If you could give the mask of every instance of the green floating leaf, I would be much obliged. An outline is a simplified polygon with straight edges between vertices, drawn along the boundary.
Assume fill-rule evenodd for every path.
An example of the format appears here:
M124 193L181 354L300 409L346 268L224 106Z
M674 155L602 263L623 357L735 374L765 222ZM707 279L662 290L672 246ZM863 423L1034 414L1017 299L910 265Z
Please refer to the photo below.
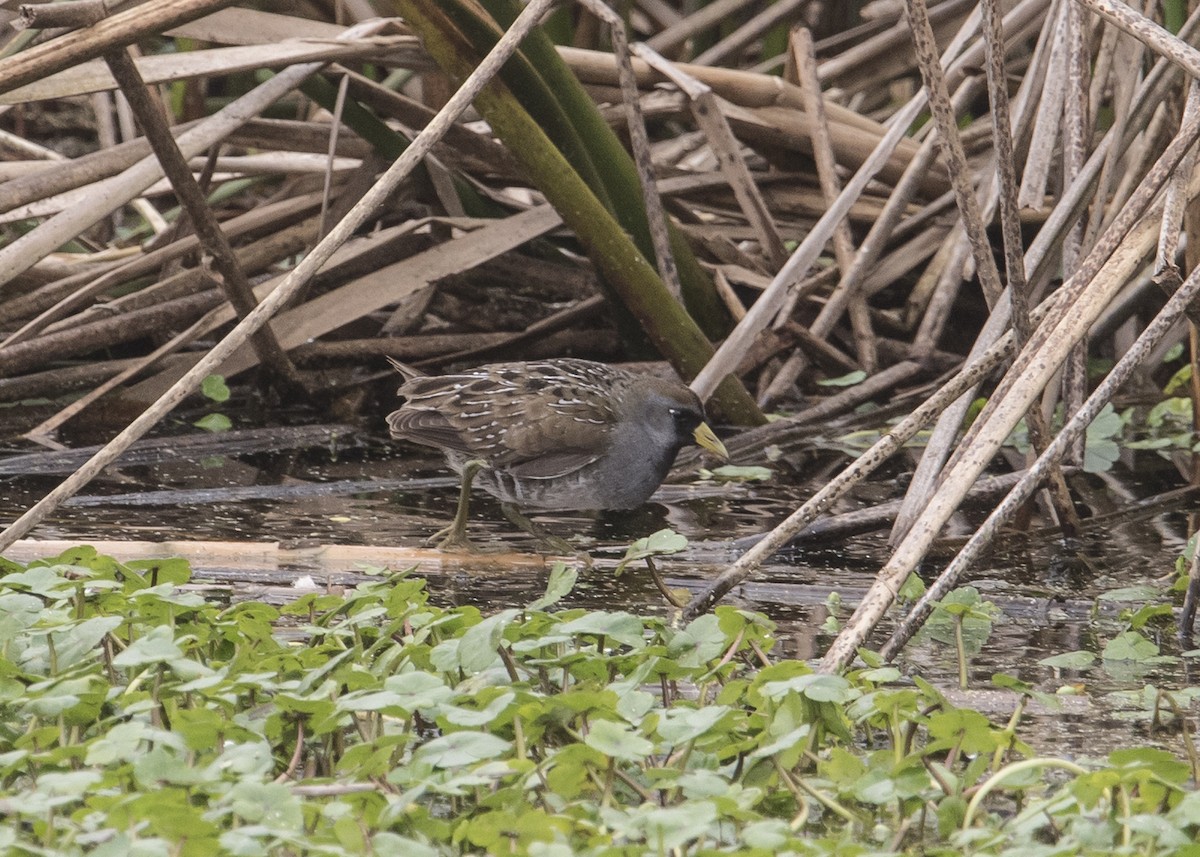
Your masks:
M259 783L243 781L235 785L226 796L235 815L247 821L254 822L272 828L279 828L299 833L303 832L303 813L299 799L288 786L282 783Z
M677 553L685 549L688 543L687 538L669 528L664 528L643 539L639 539L629 546L624 557L618 564L615 570L615 575L620 576L630 563L652 557Z
M638 853L651 853L659 854L683 851L687 842L710 835L709 828L717 823L718 815L715 802L706 800L695 800L671 807L659 807L652 804L643 805L638 811L626 820L628 826L625 832L644 837L648 843L654 843L653 851L644 852L639 849Z
M698 709L674 708L663 712L656 730L659 736L669 744L676 745L695 739L712 729L732 709L722 705L711 705Z
M116 724L104 735L91 743L84 761L85 765L106 766L118 761L132 761L141 755L144 746L152 737L152 731L147 723L138 721Z
M138 571L148 582L152 581L157 584L185 584L191 579L191 569L187 560L179 557L172 558L149 560L135 560L125 563L126 568Z
M938 740L948 747L958 745L963 751L984 753L991 752L1004 740L999 732L994 732L990 723L984 715L971 709L952 709L934 714L927 723L930 736Z
M1086 442L1084 453L1083 470L1089 473L1104 473L1110 470L1120 457L1120 448L1116 443L1108 440L1098 440Z
M1111 404L1106 404L1104 407L1088 426L1085 433L1086 442L1089 443L1103 439L1109 439L1116 438L1123 432L1126 420L1116 412Z
M815 702L848 703L860 694L842 676L809 673L778 681L765 682L762 687L763 693L770 698L778 700L793 692L798 693Z
M1124 448L1132 450L1158 450L1172 447L1176 445L1174 440L1169 437L1156 437L1140 440L1128 441L1124 443Z
M510 608L484 619L467 630L459 641L458 652L459 664L464 671L474 674L488 668L499 659L498 649L505 630L521 611Z
M1139 633L1132 631L1127 631L1110 640L1105 646L1101 656L1106 661L1143 661L1156 657L1159 653L1159 647Z
M1146 585L1135 585L1137 586L1124 587L1107 591L1098 596L1099 601L1119 601L1142 602L1159 597L1161 593L1158 588Z
M1192 367L1189 362L1177 370L1163 387L1163 394L1169 396L1186 395L1192 376Z
M1159 402L1151 408L1146 418L1146 425L1152 428L1159 428L1169 423L1186 424L1190 427L1192 420L1192 403L1190 398L1178 397L1172 397Z
M914 602L923 596L927 588L925 582L915 573L910 573L901 587L899 591L898 596L901 600L906 601Z
M1037 663L1044 666L1062 669L1084 669L1093 665L1097 659L1094 653L1086 651L1073 651L1040 659Z
M215 433L219 433L227 431L232 428L232 421L226 415L218 413L212 413L194 422L193 425L198 428Z
M122 668L143 666L156 663L168 663L183 658L183 653L176 643L171 629L163 626L152 629L147 633L133 642L128 648L113 657L113 665Z
M702 471L709 477L718 481L734 482L768 481L774 473L770 468L759 466L722 465L711 470Z
M637 649L645 646L645 627L643 621L638 617L625 612L591 612L563 624L558 629L562 633L575 636L581 635L602 636Z
M672 637L668 647L668 654L685 667L698 667L722 655L730 644L721 626L719 618L710 613L696 618Z
M204 379L201 384L200 391L205 397L216 403L224 403L229 399L231 394L223 376L216 374L211 374Z
M447 768L458 767L497 757L510 750L511 742L491 734L469 731L460 731L436 738L419 748L414 754L414 760L439 768Z

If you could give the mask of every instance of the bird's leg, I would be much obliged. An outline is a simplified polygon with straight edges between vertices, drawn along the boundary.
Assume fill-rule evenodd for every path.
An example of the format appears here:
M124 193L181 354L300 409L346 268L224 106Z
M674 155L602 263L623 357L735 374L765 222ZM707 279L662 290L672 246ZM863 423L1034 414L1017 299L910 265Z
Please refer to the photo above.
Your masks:
M469 512L470 494L474 478L478 472L486 466L486 462L478 459L472 459L463 465L460 490L455 516L451 524L436 533L427 540L426 545L436 545L438 550L475 550L466 535Z
M528 533L549 548L557 553L573 556L581 555L569 542L548 532L542 527L520 512L514 504L502 502L501 507L503 513L508 520L520 529Z

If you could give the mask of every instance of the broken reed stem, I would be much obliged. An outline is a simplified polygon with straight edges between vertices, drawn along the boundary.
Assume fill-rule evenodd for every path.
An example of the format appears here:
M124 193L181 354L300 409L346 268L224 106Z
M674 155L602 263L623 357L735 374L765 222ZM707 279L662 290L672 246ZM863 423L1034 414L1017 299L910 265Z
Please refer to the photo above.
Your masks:
M0 249L0 291L25 271L94 224L144 191L162 176L161 166L155 157L145 157L110 179L99 193L82 204L62 210ZM324 66L324 61L290 66L204 120L178 138L177 144L186 157L190 157L204 151L290 92L306 78ZM383 23L373 19L346 31L342 38L356 39L376 31Z
M88 60L97 58L109 51L122 48L212 13L232 4L236 0L158 0L154 3L140 5L114 14L89 27L71 32L7 58L0 65L0 92L8 92Z
M827 207L841 191L817 70L815 51L812 34L806 27L796 29L792 41L797 77L804 102L804 110L812 116L811 138L819 185ZM848 307L858 361L863 370L869 373L877 369L878 359L870 316L865 302L861 295L847 294L845 299ZM844 219L834 231L833 240L835 255L842 278L837 288L842 288L854 264L855 254L849 223Z
M625 32L625 21L599 0L581 0L584 6L608 26L618 73L618 78L634 162L639 176L650 236L655 256L656 266L665 286L676 300L682 301L682 286L678 269L670 245L668 222L658 190L648 137L640 105L637 79L632 67L630 48Z
M967 161L940 61L925 0L905 0L917 60L941 141L962 219L970 244L978 276L989 306L993 307L999 299L1003 288L987 236L979 203L971 179L972 174Z
M1090 135L1087 127L1089 90L1087 77L1090 60L1087 36L1089 17L1084 9L1073 3L1068 6L1067 61L1067 84L1065 93L1062 167L1064 179L1068 185L1080 173L1085 163ZM1069 354L1063 369L1061 383L1063 411L1067 416L1080 409L1087 394L1087 337L1084 337ZM1080 217L1066 235L1062 249L1063 275L1068 278L1074 271L1084 251L1085 219ZM1084 454L1082 435L1072 450L1070 460L1081 464ZM1049 389L1045 395L1049 397L1055 392Z
M0 553L30 531L66 499L76 493L178 404L197 389L201 381L237 350L325 264L333 254L399 186L401 182L422 160L517 48L520 40L532 29L553 0L532 0L475 70L467 78L434 119L415 137L410 145L371 189L309 254L287 276L279 286L144 412L80 468L0 533ZM304 68L314 67L320 64L306 64Z
M1057 291L1053 304L988 401L945 468L940 489L928 498L922 513L886 563L849 622L827 652L820 665L821 671L834 672L846 666L893 602L904 579L919 562L963 495L1065 357L1065 350L1080 337L1142 257L1140 242L1147 238L1141 217L1200 133L1200 122L1188 119L1170 143L1072 277ZM1110 271L1103 280L1097 276L1106 266Z
M134 359L85 394L75 399L50 417L27 432L22 436L37 442L42 442L51 437L56 430L111 390L153 366L165 357L185 347L209 328L212 317L222 309L218 306L202 315L190 325L147 354Z
M924 100L917 96L900 110L893 125L831 206L814 226L747 313L692 382L690 387L702 400L707 398L726 377L734 372L760 332L768 326L787 300L789 288L811 268L836 228L884 165L924 105Z
M1187 307L1200 293L1200 267L1172 296L1164 307L1102 382L980 527L908 614L881 650L881 655L888 660L892 660L921 626L939 601L955 587L962 574L985 551L1008 520L1034 493L1043 479L1059 468L1063 457L1130 376L1184 314Z
M1005 262L1005 274L1010 294L1014 334L1018 349L1028 340L1030 331L1029 310L1024 264L1020 217L1016 196L1017 181L1010 115L1002 23L997 0L983 0L981 7L983 18L983 33L987 62L986 67L995 157L999 190L998 197Z
M746 219L758 237L759 244L771 270L777 270L786 263L788 256L783 239L740 151L740 145L727 120L720 101L710 86L693 77L677 65L670 62L644 45L635 45L632 49L637 57L673 83L687 97L690 110L698 128L704 136Z
M1165 195L1163 216L1156 253L1154 267L1156 281L1169 293L1166 282L1169 273L1177 282L1180 276L1176 259L1179 249L1179 240L1184 223L1185 210L1187 203L1187 187L1197 159L1196 149L1192 149L1180 164L1168 184ZM1200 85L1195 79L1190 83L1183 116L1196 116L1200 111ZM1200 326L1200 307L1189 305L1185 311L1193 325Z
M104 59L146 135L163 170L191 221L193 231L212 258L218 284L239 318L243 318L257 306L251 284L228 239L220 227L204 193L175 142L159 104L153 100L135 64L125 48L105 53ZM285 387L295 391L304 391L304 385L296 369L276 338L268 324L252 333L250 340L261 361Z
M891 154L907 135L907 130L925 108L926 94L923 89L890 118L888 130L834 202L814 226L770 284L691 384L692 389L703 399L711 393L725 376L733 372L759 334L788 302L788 289L809 270L822 251L837 225L846 215L874 176L887 166ZM948 79L957 85L971 64L982 60L982 47L964 49L965 43L975 30L968 19L946 50L946 57L955 57L948 72ZM1020 26L1044 12L1044 0L1023 0L1005 17ZM776 80L775 91L780 86Z
M1031 334L1023 246L1017 198L1017 182L1009 114L1002 25L997 0L985 0L982 4L983 30L987 59L987 79L991 104L992 132L998 181L997 194L1001 218L1005 264L1016 350L1023 348ZM1072 537L1080 531L1080 522L1061 468L1054 467L1050 476L1048 488L1049 497L1065 536ZM1030 441L1035 453L1046 449L1050 431L1040 405L1036 402L1026 415ZM1072 180L1079 172L1078 168L1069 174ZM1083 158L1081 153L1078 166L1082 166Z
M1029 344L1016 362L1028 362L1029 368L1022 370L1019 383L1014 383L1005 398L996 403L991 419L977 431L974 443L958 454L956 465L946 469L937 490L927 499L923 510L881 569L852 616L826 653L818 668L822 672L836 672L846 667L893 603L904 582L922 560L965 494L994 456L1019 420L1023 416L1059 366L1066 350L1088 325L1140 262L1147 231L1144 222L1114 257L1103 278L1097 278L1097 294L1087 294L1087 300L1059 324L1049 339L1035 348ZM1044 321L1041 329L1050 326Z
M1177 36L1171 34L1158 24L1118 0L1074 0L1102 16L1149 47L1153 52L1183 68L1191 77L1200 77L1200 52Z
M1098 273L1136 225L1182 159L1200 136L1200 119L1184 123L1150 170L1145 175L1135 192L1081 263L1078 269L1058 290L1065 298L1057 301L1050 317L1041 323L1002 380L946 465L947 469L954 467L965 450L969 448L996 408L1029 367L1030 361L1069 311L1075 307Z

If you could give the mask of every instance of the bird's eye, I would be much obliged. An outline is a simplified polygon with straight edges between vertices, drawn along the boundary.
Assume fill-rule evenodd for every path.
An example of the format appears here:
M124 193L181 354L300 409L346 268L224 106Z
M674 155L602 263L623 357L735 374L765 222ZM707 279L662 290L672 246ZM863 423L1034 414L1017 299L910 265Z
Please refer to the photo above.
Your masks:
M675 423L683 429L690 431L699 420L699 417L689 410L681 408L674 407L667 409Z

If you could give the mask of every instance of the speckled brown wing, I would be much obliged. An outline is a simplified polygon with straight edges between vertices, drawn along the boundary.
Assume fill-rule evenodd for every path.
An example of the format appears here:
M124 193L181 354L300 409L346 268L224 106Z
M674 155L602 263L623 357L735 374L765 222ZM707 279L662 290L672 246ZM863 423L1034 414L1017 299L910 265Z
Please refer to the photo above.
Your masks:
M586 362L563 360L552 363L496 364L458 375L412 378L398 390L406 404L387 418L393 436L480 458L518 478L549 479L565 475L598 460L608 449L615 414L611 402L613 376L596 374Z
M529 479L551 479L568 474L597 461L608 451L616 415L613 405L613 384L626 376L621 370L584 361L563 359L550 362L533 362L516 366L504 364L492 367L494 377L502 386L496 402L501 414L499 424L508 428L503 435L504 450L495 460L514 477Z
M599 460L609 449L613 427L611 412L607 399L576 403L570 399L562 400L540 394L528 399L522 418L512 423L505 435L506 452L502 457L503 465L515 478L550 479L568 474Z

